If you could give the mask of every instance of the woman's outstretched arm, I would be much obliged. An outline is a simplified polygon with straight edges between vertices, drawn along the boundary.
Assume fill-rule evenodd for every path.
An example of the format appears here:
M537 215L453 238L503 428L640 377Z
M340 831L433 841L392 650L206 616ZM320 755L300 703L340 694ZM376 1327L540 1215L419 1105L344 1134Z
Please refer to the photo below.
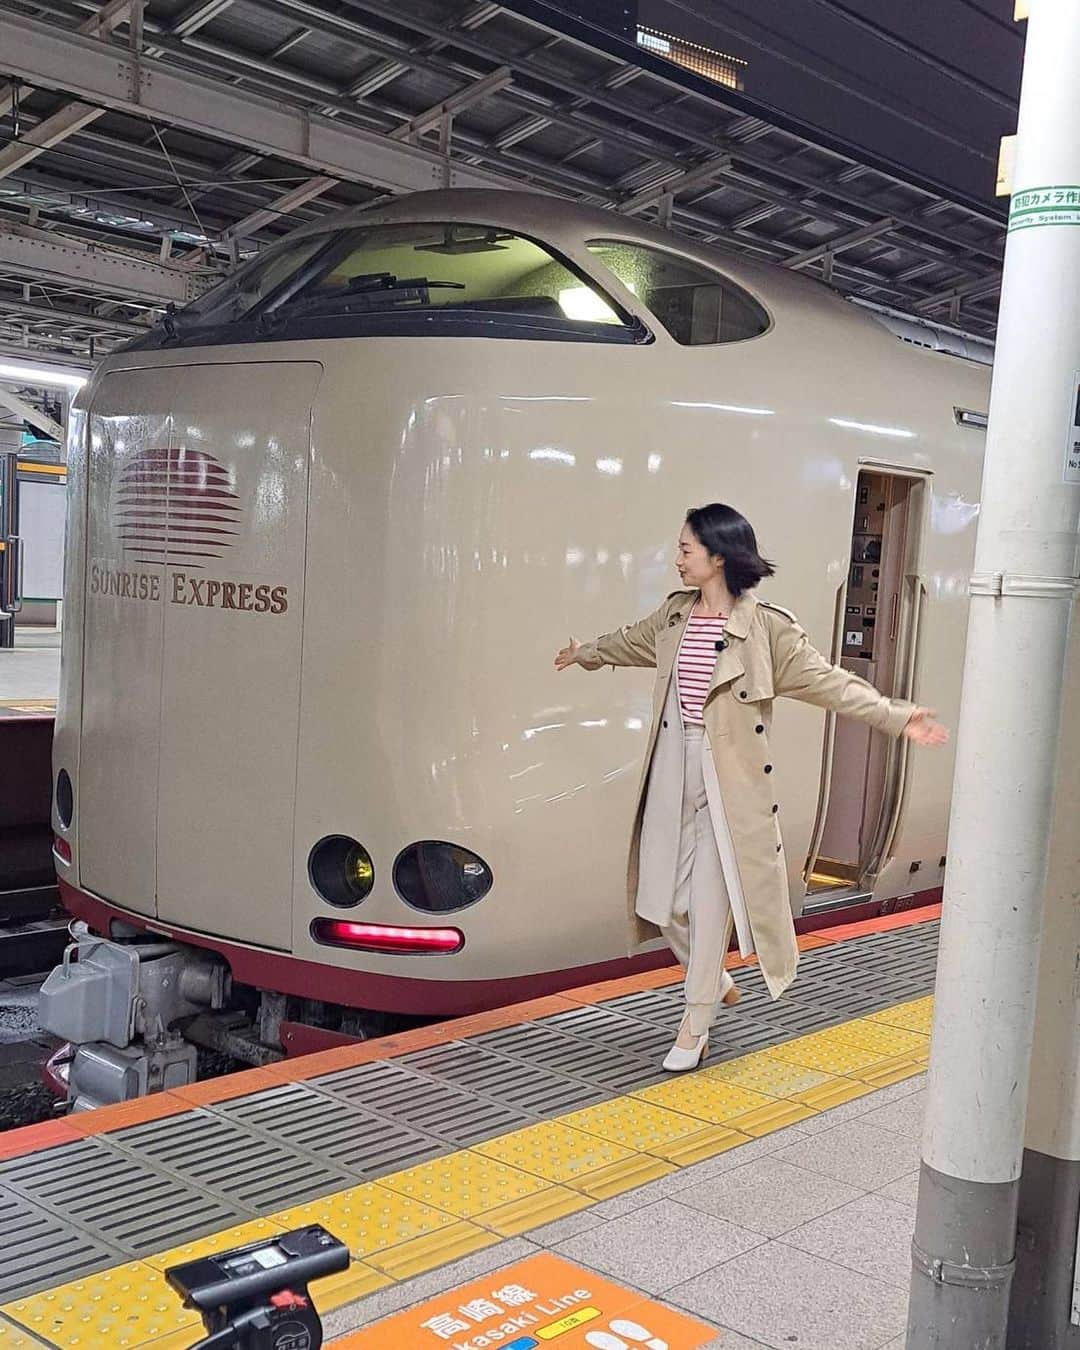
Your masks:
M667 603L638 622L601 636L590 642L578 643L572 636L569 644L555 656L555 669L562 670L575 663L592 672L606 666L651 667L656 665L655 643L657 632L665 623Z
M941 745L948 739L947 730L935 722L930 711L907 701L889 698L860 677L830 662L812 646L806 634L797 623L783 620L771 627L775 693L819 706L841 715L853 717L893 736L905 735L920 745Z

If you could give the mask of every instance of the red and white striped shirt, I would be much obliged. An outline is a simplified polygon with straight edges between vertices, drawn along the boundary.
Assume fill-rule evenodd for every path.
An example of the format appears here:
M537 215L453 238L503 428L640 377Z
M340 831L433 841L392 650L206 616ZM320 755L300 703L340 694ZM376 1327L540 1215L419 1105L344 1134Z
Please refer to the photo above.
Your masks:
M683 722L703 723L703 707L713 676L718 654L715 643L723 636L728 616L704 616L693 612L689 618L679 650L677 666L677 684Z

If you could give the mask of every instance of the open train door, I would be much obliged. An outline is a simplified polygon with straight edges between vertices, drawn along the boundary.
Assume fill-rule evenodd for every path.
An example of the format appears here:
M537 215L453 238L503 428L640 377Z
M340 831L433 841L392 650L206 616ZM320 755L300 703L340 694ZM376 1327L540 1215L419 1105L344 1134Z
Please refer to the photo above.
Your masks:
M920 627L925 589L919 570L928 473L904 466L864 462L858 477L848 578L838 594L832 659L892 698L911 698L916 682ZM826 719L822 777L816 823L804 873L806 897L803 913L832 908L869 895L887 859L900 822L905 797L909 743L875 733L867 724L828 713Z
M291 943L292 863L308 486L312 406L322 367L316 363L266 362L195 365L171 369L174 454L168 472L170 530L162 641L160 761L157 809L157 888L159 917L206 932L287 950Z

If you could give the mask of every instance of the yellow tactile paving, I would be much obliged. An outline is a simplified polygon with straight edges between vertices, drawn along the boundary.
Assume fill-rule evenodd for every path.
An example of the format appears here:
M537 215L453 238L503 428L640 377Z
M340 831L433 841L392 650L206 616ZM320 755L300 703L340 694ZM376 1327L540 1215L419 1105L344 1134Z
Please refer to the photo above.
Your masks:
M375 1183L367 1183L271 1216L273 1222L289 1228L320 1222L348 1246L354 1258L397 1280L473 1252L498 1240L495 1234L463 1221L446 1212ZM351 1270L354 1275L363 1278L354 1265Z
M585 1174L634 1158L633 1150L569 1127L560 1120L552 1120L522 1129L473 1146L474 1150L555 1183L572 1184Z
M499 1241L496 1233L466 1221L457 1221L448 1228L373 1255L369 1262L394 1280L408 1279L417 1274L462 1258Z
M818 1113L815 1109L796 1101L776 1099L763 1106L729 1120L729 1127L753 1137L759 1137L796 1123Z
M826 1082L801 1092L792 1094L793 1099L817 1111L824 1111L867 1094L872 1088L864 1081L841 1077L830 1077Z
M573 1189L545 1184L541 1191L522 1200L514 1201L485 1213L477 1219L477 1223L503 1236L512 1236L543 1225L585 1208L593 1203L592 1198Z
M773 1097L794 1098L809 1090L834 1081L833 1076L823 1072L792 1064L777 1058L767 1051L762 1051L702 1069L703 1077L730 1083Z
M774 1098L735 1085L697 1075L686 1075L636 1091L633 1095L639 1099L662 1106L713 1124L725 1124L758 1108L776 1105Z
M348 1269L313 1283L310 1290L316 1308L321 1312L326 1312L357 1300L393 1283L390 1277L362 1262L353 1261ZM159 1350L155 1345L151 1350Z
M676 1170L671 1163L572 1128L559 1121L544 1122L475 1146L476 1150L553 1182L562 1183L597 1199L606 1198Z
M561 1118L564 1124L681 1165L703 1160L746 1141L746 1136L722 1126L704 1126L700 1120L633 1097L620 1097Z
M400 1194L408 1196L462 1218L470 1218L496 1208L533 1196L549 1187L549 1183L533 1174L479 1153L466 1150L430 1162L381 1177L378 1184Z
M880 1061L859 1073L858 1077L873 1089L880 1088L924 1072L926 1068L926 1060L905 1057L901 1056Z
M184 1309L178 1296L166 1285L160 1271L142 1262L130 1262L9 1304L0 1310L10 1319L61 1350L97 1350L106 1347L129 1350L202 1325L197 1313Z
M772 1047L770 1052L777 1058L802 1067L814 1069L836 1076L862 1077L862 1072L891 1056L838 1038L830 1030L803 1037Z
M929 1036L931 1031L934 1007L934 996L929 996L869 1015L869 1020Z
M877 1052L883 1056L896 1056L903 1055L914 1056L925 1053L928 1049L928 1037L890 1025L859 1019L830 1029L820 1035L835 1037L839 1041Z
M270 1220L287 1230L313 1223L322 1224L348 1246L355 1258L363 1259L381 1251L450 1227L456 1220L451 1214L385 1188L377 1183L366 1183L272 1215Z
M163 1272L172 1266L231 1249L272 1236L285 1230L266 1219L254 1220L171 1249L162 1253L143 1258L143 1263Z
M634 1153L631 1158L587 1174L571 1184L593 1198L599 1200L610 1198L648 1183L678 1170L675 1164L651 1155Z
M646 1152L701 1130L701 1120L637 1098L621 1097L563 1116L562 1123L638 1151Z
M659 1145L650 1150L653 1154L682 1167L711 1158L749 1141L747 1135L725 1125L707 1125L695 1133L673 1141L665 1145Z
M44 1343L12 1323L0 1317L0 1350L42 1350Z

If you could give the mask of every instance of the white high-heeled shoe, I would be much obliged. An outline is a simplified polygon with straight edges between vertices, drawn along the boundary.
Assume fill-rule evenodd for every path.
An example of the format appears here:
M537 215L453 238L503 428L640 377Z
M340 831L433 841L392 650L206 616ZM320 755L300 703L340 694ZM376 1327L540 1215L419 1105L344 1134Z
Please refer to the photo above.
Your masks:
M684 1072L696 1069L707 1053L708 1043L708 1033L696 1038L692 1048L684 1049L676 1043L671 1047L662 1063L662 1069L671 1072Z
M697 1068L703 1058L707 1055L708 1041L708 1033L696 1038L693 1047L683 1048L676 1042L669 1051L662 1064L663 1069L670 1072L686 1072ZM725 969L722 973L721 990L719 1002L727 1006L734 1006L741 997L741 992Z

